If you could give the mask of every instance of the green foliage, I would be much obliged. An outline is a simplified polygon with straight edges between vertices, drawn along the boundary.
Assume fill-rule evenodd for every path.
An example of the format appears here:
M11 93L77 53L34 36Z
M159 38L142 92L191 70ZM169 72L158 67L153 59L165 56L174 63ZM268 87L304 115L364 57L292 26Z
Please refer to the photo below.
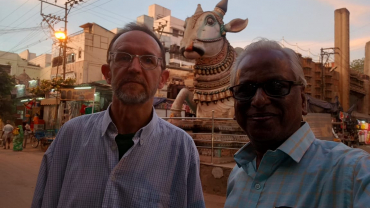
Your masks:
M75 85L73 84L77 81L74 79L68 78L65 80L61 79L63 78L58 77L51 80L41 80L39 86L29 89L29 92L35 95L43 95L49 92L50 92L51 89L59 90L63 85Z
M363 59L357 59L353 60L350 64L350 69L358 71L362 73L364 73L364 64L365 58L361 58Z
M8 73L4 71L0 71L0 117L3 121L5 120L12 119L12 115L15 111L15 106L14 106L12 101L11 100L11 92L14 87L16 82L14 77L9 75Z

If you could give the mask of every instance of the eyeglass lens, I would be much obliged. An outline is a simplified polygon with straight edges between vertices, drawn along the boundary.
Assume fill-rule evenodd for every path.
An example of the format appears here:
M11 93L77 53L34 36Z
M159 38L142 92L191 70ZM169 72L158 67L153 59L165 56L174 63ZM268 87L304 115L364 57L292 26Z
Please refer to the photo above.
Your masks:
M157 62L158 58L156 56L150 55L141 55L143 56L138 56L139 58L140 63L143 68L146 69L150 70L155 68L157 66ZM114 53L114 63L118 63L122 66L124 67L128 67L131 63L131 62L134 57L134 55L131 55L127 53L121 52L119 53Z
M234 87L233 90L234 97L237 99L244 100L250 100L254 96L256 92L259 87L262 87L265 93L269 96L275 97L284 96L288 94L289 94L291 85L290 82L282 81L270 81L272 82L268 82L259 84L245 83Z

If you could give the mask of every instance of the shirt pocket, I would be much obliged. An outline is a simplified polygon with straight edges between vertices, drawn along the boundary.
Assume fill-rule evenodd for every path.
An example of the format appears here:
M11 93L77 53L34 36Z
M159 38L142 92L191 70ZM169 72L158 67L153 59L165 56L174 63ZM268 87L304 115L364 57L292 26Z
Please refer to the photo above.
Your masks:
M170 195L157 190L146 189L142 188L136 188L134 189L132 205L135 205L131 207L135 207L158 208L166 208L170 207L170 202L171 198Z

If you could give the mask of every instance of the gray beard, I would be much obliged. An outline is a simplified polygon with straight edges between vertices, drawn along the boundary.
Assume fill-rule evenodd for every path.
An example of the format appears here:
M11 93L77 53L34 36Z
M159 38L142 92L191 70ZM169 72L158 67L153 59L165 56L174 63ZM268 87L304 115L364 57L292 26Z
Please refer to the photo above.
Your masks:
M121 86L120 86L117 88L113 88L114 95L124 104L128 105L141 104L145 103L146 102L155 95L156 92L158 87L158 83L157 86L148 94L147 92L143 92L139 94L135 95L131 95L121 90Z

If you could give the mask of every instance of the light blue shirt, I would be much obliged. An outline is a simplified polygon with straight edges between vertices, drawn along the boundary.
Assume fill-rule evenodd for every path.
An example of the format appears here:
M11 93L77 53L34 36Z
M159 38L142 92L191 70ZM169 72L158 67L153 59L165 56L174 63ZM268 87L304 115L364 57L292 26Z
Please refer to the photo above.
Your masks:
M263 157L259 166L258 170L256 170L256 156L255 151L251 144L247 144L236 153L234 157L237 164L232 171L228 179L227 198L225 205L226 208L237 207L256 207L269 208L276 207L321 208L364 207L370 207L370 155L362 150L350 148L341 143L320 140L316 139L307 122L300 129L296 132L275 151L268 150Z
M193 139L181 129L159 118L153 109L152 119L148 125L140 129L133 138L134 144L119 161L118 149L115 138L118 133L116 126L112 121L108 111L78 117L67 122L60 130L56 138L45 154L43 158L33 200L32 207L54 208L58 207L63 208L92 208L96 207L113 208L122 208L127 207L132 208L171 207L205 207L199 173L199 156Z

